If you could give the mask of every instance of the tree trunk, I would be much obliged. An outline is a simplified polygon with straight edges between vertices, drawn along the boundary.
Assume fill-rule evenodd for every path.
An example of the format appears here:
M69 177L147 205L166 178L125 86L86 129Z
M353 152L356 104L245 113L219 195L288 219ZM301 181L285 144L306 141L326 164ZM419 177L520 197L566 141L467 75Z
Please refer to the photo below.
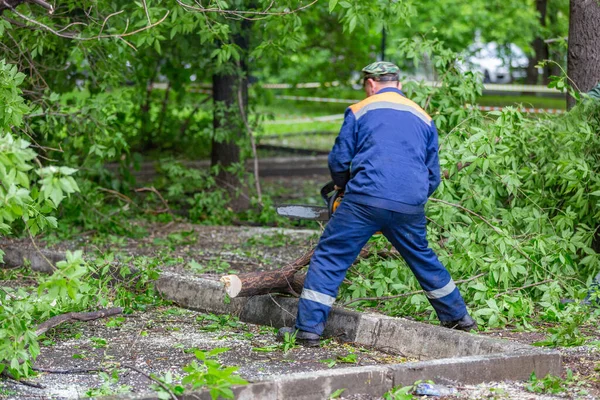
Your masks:
M540 36L537 36L531 45L535 53L533 57L529 57L529 62L527 70L527 84L539 84L539 74L536 66L539 62L548 58L548 46ZM546 24L547 4L547 0L536 0L536 7L540 17L540 26L545 28ZM547 79L545 73L543 79Z
M211 166L219 166L219 171L217 175L218 183L226 189L231 199L230 206L237 212L248 208L250 204L247 195L247 188L238 175L226 169L236 163L240 163L240 147L238 142L243 134L242 123L237 102L240 79L238 75L230 74L214 74L213 79L213 97L215 109L213 119L214 137L212 141L211 160ZM245 109L247 102L247 79L242 79L242 89Z
M234 36L234 41L241 49L240 70L236 73L218 73L213 75L213 97L215 110L213 116L214 137L212 142L211 159L211 166L220 166L217 178L220 184L225 187L229 194L231 200L230 205L234 211L241 211L249 208L250 204L247 186L237 175L223 169L240 162L240 147L238 142L244 135L243 123L238 102L238 89L242 92L242 106L247 116L248 92L248 67L246 62L249 46L249 21L242 21L241 26L241 31Z
M579 92L586 92L592 89L600 80L600 5L597 0L570 0L570 16L568 46L568 59L567 72L575 87L573 89ZM567 100L567 105L569 109L575 105L575 99L568 95Z
M152 99L152 94L154 81L158 73L161 64L157 62L157 63L150 76L147 82L145 100L140 109L140 127L141 147L141 151L144 152L152 148L153 144L151 125L150 111Z

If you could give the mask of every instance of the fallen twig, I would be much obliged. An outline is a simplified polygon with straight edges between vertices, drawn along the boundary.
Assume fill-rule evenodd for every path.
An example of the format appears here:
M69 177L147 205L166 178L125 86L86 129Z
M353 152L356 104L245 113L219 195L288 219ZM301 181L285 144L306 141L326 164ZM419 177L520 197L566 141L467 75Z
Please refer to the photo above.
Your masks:
M514 292L518 291L537 286L547 283L553 282L555 280L553 279L546 279L546 280L534 283L520 287L508 290L509 291L502 292L495 295L494 298L495 298Z
M42 368L36 367L32 367L33 371L46 373L53 374L83 374L99 372L107 372L107 370L103 368L99 368L79 369L72 369L62 370Z
M145 210L146 213L157 214L167 213L172 214L172 212L169 207L167 202L156 188L152 186L153 187L146 187L135 189L135 192L144 192L148 191L153 193L157 195L163 204L165 208L158 210Z
M84 322L98 319L120 314L122 313L123 309L119 307L112 308L90 312L71 312L55 316L40 324L36 329L35 334L39 336L51 329L65 322L72 321L82 321Z
M1 375L19 384L30 387L40 389L45 389L45 386L44 386L40 384L33 383L15 378L12 374L6 370L4 370Z

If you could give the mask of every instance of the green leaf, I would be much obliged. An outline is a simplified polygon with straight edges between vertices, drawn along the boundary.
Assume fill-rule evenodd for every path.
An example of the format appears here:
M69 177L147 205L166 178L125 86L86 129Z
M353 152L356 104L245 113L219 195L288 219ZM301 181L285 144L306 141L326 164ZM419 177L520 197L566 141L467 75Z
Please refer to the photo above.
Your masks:
M49 196L52 201L57 208L65 197L62 191L59 187L51 187Z
M329 3L329 11L330 13L333 12L334 8L335 8L338 2L338 0L330 0Z
M350 18L348 26L349 33L352 33L354 30L356 26L357 22L357 17L356 15L352 15Z

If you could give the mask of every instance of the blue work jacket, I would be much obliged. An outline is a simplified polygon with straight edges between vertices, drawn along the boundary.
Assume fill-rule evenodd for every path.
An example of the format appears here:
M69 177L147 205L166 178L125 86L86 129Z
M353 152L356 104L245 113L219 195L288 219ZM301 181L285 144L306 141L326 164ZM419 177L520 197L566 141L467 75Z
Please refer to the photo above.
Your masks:
M386 88L347 109L342 127L329 156L329 167L333 181L338 186L345 188L345 200L408 214L416 214L424 212L424 206L428 198L436 189L440 182L440 172L438 152L438 134L432 118L418 105L405 97L401 91L395 88Z

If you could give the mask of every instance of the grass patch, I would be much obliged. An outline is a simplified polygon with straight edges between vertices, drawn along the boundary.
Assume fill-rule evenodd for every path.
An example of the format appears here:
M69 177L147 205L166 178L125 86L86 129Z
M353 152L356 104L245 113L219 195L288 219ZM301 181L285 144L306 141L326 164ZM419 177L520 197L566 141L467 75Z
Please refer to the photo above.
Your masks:
M290 132L278 138L263 139L259 140L261 144L266 144L289 147L315 150L330 151L335 141L338 131L328 132L330 133L318 134L311 134L310 132L306 132L303 134L292 134Z
M566 102L564 98L546 97L540 97L533 95L485 95L478 98L478 104L484 106L500 106L498 107L521 105L525 107L543 108L562 109L566 109Z
M265 124L259 136L281 135L302 133L307 132L321 132L323 131L337 134L338 133L342 123L341 117L339 121L310 121L298 123Z

